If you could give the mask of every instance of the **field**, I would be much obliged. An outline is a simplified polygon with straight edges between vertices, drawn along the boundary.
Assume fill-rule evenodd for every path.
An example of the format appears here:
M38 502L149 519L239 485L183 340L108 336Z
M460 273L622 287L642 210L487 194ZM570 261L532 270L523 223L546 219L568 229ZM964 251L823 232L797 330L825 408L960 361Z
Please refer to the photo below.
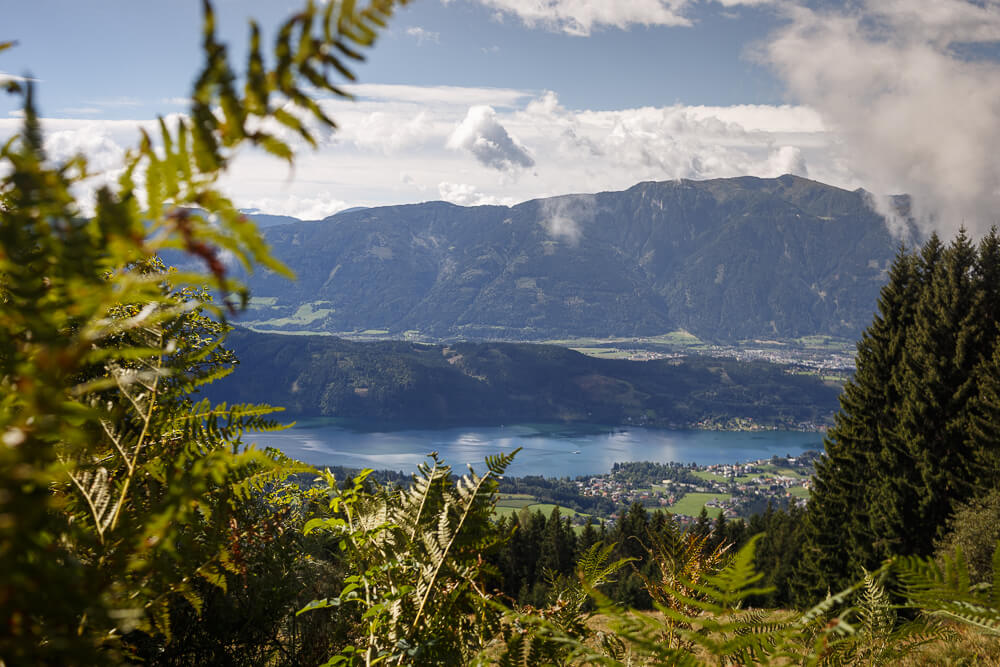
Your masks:
M530 512L541 511L547 518L557 505L549 503L539 503L535 497L527 494L498 494L495 512L496 516L508 516L519 513L522 509L526 509ZM590 515L583 513L579 513L572 509L558 505L562 517L575 517L580 516L585 517Z
M586 355L601 358L622 359L626 359L634 355L636 351L627 350L623 350L613 347L572 347L571 349Z
M329 305L328 301L317 301L300 305L294 314L286 317L263 319L252 321L246 321L244 325L250 327L258 327L267 329L292 325L297 326L305 326L323 318L335 311L331 308L315 307ZM266 307L273 308L273 304L267 303L267 297L261 297L253 305L261 308Z
M678 502L666 508L671 512L688 516L698 516L706 503L712 500L721 501L726 501L731 499L731 495L727 494L707 493L687 493ZM709 514L713 516L717 515L720 510L709 508Z
M804 479L808 477L795 470L790 468L771 465L766 465L761 467L767 472L765 474L778 475L795 479Z

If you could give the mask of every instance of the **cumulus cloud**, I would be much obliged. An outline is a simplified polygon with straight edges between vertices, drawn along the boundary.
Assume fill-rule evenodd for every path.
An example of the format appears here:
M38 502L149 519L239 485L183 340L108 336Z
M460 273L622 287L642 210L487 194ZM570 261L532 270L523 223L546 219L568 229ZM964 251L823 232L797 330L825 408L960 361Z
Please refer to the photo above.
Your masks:
M608 0L478 0L483 4L496 10L502 15L511 14L518 17L527 25L582 36L589 35L594 28L602 26L624 28L634 25L683 26L691 25L691 21L681 13L690 0L629 0L627 2Z
M442 200L462 206L497 205L503 205L508 206L514 203L513 199L493 196L482 193L474 186L469 184L448 182L441 182L438 186L439 193Z
M64 161L79 154L85 155L88 159L88 166L91 171L105 172L116 171L121 167L125 152L124 148L113 136L112 129L100 123L92 122L73 127L68 127L50 132L45 135L45 150L50 159L59 162Z
M427 112L419 112L409 118L403 119L388 111L374 111L359 118L337 135L339 139L353 142L362 149L376 149L387 155L400 151L417 147L429 139L432 132L430 116Z
M327 99L320 103L342 129L322 135L316 152L292 140L299 152L294 169L257 151L242 151L219 183L240 207L313 219L322 218L346 206L369 206L423 201L432 196L463 205L506 204L569 193L624 189L640 181L685 178L705 179L745 175L773 176L790 171L852 189L866 184L858 180L823 119L811 108L792 105L747 105L716 107L678 105L594 111L564 107L555 93L504 89L398 86L370 86L357 102ZM139 124L152 129L152 122L69 119L42 119L52 156L67 156L81 150L101 169L117 169L124 148L135 144ZM571 244L586 232L587 222L574 207L548 211L546 233L554 240ZM15 119L0 119L0 141L10 135L21 124Z
M800 148L793 146L782 146L773 151L769 157L768 162L771 167L769 176L778 176L786 174L792 174L803 177L808 177L808 170L805 159Z
M979 233L995 222L1000 205L1000 162L996 158L996 146L1000 145L1000 65L995 60L962 58L963 46L1000 41L1000 3L959 0L867 0L847 8L817 10L799 6L787 8L787 22L763 48L763 58L774 67L797 99L815 109L842 141L852 169L865 187L879 194L911 193L919 222L950 235L962 224Z
M114 121L71 119L42 119L41 120L46 154L50 163L57 164L82 154L87 158L89 178L72 186L79 210L87 216L94 211L94 193L98 187L116 182L123 171L122 165L126 148L135 144L139 136L138 129L140 123L133 121ZM4 142L22 129L22 121L17 118L2 118L0 122L0 142ZM152 128L152 122L146 126Z
M484 165L500 171L508 171L521 167L531 167L536 163L525 147L509 134L505 127L497 119L496 112L491 106L478 105L469 108L466 117L455 129L447 139L447 147L453 149L461 149L471 152L476 159Z

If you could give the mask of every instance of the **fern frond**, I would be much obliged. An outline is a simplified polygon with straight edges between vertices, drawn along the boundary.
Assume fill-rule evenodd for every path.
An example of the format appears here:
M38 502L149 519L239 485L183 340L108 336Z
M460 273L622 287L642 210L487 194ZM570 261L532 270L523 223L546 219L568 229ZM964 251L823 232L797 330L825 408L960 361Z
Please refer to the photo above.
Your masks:
M1000 606L997 602L996 575L992 586L972 586L967 565L959 550L954 557L945 555L943 568L933 560L914 557L901 558L897 565L897 573L904 586L904 590L912 605L931 615L948 618L978 628L987 633L1000 636ZM999 544L993 559L997 563L1000 550Z

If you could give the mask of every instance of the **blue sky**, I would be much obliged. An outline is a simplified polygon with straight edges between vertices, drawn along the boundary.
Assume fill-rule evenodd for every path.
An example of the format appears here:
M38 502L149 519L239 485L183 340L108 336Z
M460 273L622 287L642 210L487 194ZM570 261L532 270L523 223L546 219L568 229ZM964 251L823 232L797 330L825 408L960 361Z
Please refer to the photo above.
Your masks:
M568 107L584 109L609 109L678 103L716 105L782 102L782 85L765 66L745 57L749 48L774 28L778 18L771 7L725 9L713 3L697 5L688 13L693 27L632 25L627 30L595 25L587 37L558 30L529 28L515 15L498 16L496 10L468 0L417 0L402 8L359 73L365 82L418 85L483 86L555 91ZM4 56L2 70L21 75L29 73L45 82L40 95L48 113L91 116L95 107L107 118L131 118L133 113L170 113L175 105L156 102L184 97L199 61L200 3L189 0L157 3L126 0L87 2L43 0L6 7L3 39L18 39L19 47ZM248 19L253 16L270 34L296 3L224 0L216 3L221 32L237 58L242 56Z
M512 203L533 197L624 188L638 181L795 173L845 187L866 187L877 197L903 191L916 195L922 220L945 228L958 218L973 227L992 223L1000 198L1000 170L993 155L1000 136L1000 7L995 0L858 0L808 3L768 0L417 0L399 12L359 72L358 102L324 101L343 129L324 139L318 152L302 152L293 179L285 167L253 154L242 156L226 179L226 187L242 206L318 219L345 207L443 199L461 204ZM0 55L0 73L34 76L53 157L84 151L111 178L123 150L134 142L135 127L160 115L184 113L188 88L199 62L200 3L190 0L165 2L39 0L6 6L0 40L15 39L20 45ZM241 58L248 16L256 17L269 35L297 1L216 0L221 35ZM0 102L0 137L16 130L16 105L9 98Z

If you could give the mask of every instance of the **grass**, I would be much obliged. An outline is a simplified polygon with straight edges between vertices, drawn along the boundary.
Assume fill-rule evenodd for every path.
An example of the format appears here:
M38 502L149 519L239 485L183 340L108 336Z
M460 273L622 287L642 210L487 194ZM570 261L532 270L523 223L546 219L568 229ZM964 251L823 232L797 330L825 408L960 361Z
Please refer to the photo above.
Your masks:
M812 335L798 338L794 342L803 347L813 349L836 351L848 351L853 349L854 342L825 335Z
M588 514L576 512L575 510L553 504L545 503L538 503L528 506L529 511L540 511L547 517L549 516L554 508L559 507L561 517L589 516Z
M666 508L671 512L694 517L699 515L701 511L710 500L722 501L731 500L731 494L703 493L693 492L685 494L678 502ZM710 510L710 515L718 514L715 510Z
M534 497L526 494L501 494L498 498L494 513L497 516L508 516L520 513L523 508L533 513L539 510L547 519L557 505L549 503L538 503ZM563 506L558 506L562 518L571 517L571 518L592 516Z
M904 667L928 667L940 665L975 666L1000 665L1000 643L995 636L991 636L965 625L949 624L950 629L955 633L953 637L936 641L922 647L910 655L894 663Z
M678 330L662 335L646 339L652 342L671 345L692 346L700 346L704 344L700 339L684 330Z
M526 499L522 500L516 499L511 500L501 501L497 501L497 507L508 507L516 509L520 509L535 504L535 499Z
M286 317L261 320L250 322L245 322L244 325L253 328L267 327L272 328L293 325L307 325L321 319L334 312L334 309L328 308L314 308L314 304L318 306L330 303L324 300L300 305L293 315Z
M761 467L769 474L774 475L778 475L795 479L804 479L808 477L791 468L777 466L768 464Z
M527 494L500 494L497 500L497 507L502 507L520 509L536 503L536 498Z
M790 493L793 497L800 498L808 498L810 494L809 490L804 487L800 486L795 486L788 489Z
M598 358L624 359L634 355L636 351L625 350L621 350L617 348L609 347L572 347L571 349L585 355Z
M244 322L241 326L244 326L250 330L259 333L276 334L280 335L299 336L337 336L338 334L328 332L307 330L303 331L292 331L277 329L271 329L261 326L257 323Z

